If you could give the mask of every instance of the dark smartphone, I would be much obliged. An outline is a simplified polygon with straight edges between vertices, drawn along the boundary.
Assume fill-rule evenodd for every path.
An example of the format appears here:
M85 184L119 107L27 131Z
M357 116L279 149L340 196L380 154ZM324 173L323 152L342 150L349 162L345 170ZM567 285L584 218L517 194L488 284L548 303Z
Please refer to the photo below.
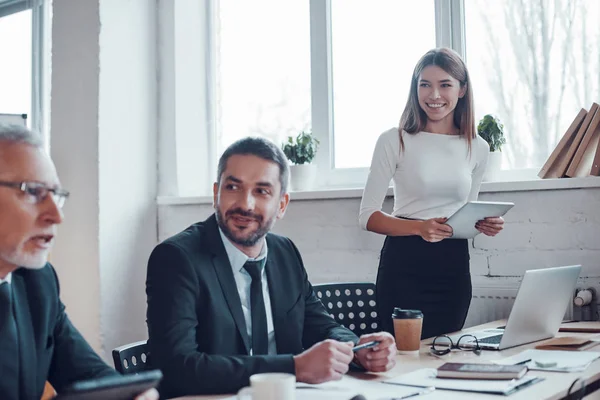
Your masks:
M115 400L132 400L138 395L152 388L156 387L162 378L162 374L160 370L151 370L136 374L106 377L76 382L64 390L59 393L55 400L104 400L108 399Z

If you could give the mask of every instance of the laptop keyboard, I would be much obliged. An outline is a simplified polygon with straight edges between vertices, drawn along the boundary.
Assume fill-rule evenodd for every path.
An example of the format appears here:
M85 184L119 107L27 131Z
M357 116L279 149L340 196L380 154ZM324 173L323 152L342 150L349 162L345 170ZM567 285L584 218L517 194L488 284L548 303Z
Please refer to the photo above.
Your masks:
M478 340L479 343L492 344L499 344L503 335L501 334L499 335L497 335L484 338Z

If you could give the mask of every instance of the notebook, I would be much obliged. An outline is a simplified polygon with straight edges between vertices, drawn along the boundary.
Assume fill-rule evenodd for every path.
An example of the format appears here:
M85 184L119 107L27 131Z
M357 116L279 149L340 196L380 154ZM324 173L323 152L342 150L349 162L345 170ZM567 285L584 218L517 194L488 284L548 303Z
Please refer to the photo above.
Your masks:
M539 345L535 346L536 349L545 350L553 350L576 351L583 351L591 349L600 344L600 338L586 338L570 336L565 337L560 337L551 339Z
M559 330L561 332L571 332L594 333L600 333L600 321L586 321L584 322L571 322L562 324Z
M389 384L425 387L434 387L440 389L474 392L505 395L508 395L536 383L543 381L543 379L535 376L527 375L519 379L507 380L483 380L459 379L437 378L437 373L436 369L430 368L424 368L382 382Z
M525 365L508 365L468 363L458 363L448 362L437 368L437 378L471 379L506 380L522 378L526 374L528 369Z

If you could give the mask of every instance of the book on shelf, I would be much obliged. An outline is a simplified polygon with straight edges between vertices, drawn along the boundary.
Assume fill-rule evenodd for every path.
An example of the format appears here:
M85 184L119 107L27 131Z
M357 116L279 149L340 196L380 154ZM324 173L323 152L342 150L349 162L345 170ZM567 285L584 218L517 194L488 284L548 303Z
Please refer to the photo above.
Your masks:
M537 349L544 350L554 350L577 351L583 351L588 350L596 346L600 343L599 339L586 338L582 337L566 336L568 337L559 337L551 339L540 344L534 347Z
M592 166L590 174L592 176L600 176L600 140L597 145L595 155L592 164Z
M565 133L538 174L539 177L543 179L552 178L561 178L565 170L559 171L559 165L564 164L563 161L566 157L568 151L574 142L575 136L587 115L587 110L582 108Z
M600 138L600 110L597 103L594 103L592 107L597 110L590 123L583 135L580 143L570 163L565 175L569 177L582 177L589 176L591 172L592 164L599 138Z
M437 368L437 378L471 379L500 380L518 379L524 376L528 370L527 366L523 365L507 365L489 364L467 363L458 363L448 362Z
M585 134L588 129L593 118L600 107L600 105L596 103L593 103L589 111L584 119L575 136L572 143L569 147L565 155L559 160L557 168L557 173L559 178L566 176L567 170L572 161L577 150L579 148Z

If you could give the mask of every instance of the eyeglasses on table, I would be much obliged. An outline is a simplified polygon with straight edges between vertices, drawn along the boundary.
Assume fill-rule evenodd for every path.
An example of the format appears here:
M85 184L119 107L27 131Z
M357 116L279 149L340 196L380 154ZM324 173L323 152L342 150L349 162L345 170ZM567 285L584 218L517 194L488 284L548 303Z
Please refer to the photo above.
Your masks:
M460 336L455 345L454 341L447 335L440 335L435 337L430 348L431 353L437 356L442 356L450 353L454 349L462 351L472 351L475 355L480 355L482 350L476 337L470 334L467 334ZM474 347L472 344L473 340L475 343Z

